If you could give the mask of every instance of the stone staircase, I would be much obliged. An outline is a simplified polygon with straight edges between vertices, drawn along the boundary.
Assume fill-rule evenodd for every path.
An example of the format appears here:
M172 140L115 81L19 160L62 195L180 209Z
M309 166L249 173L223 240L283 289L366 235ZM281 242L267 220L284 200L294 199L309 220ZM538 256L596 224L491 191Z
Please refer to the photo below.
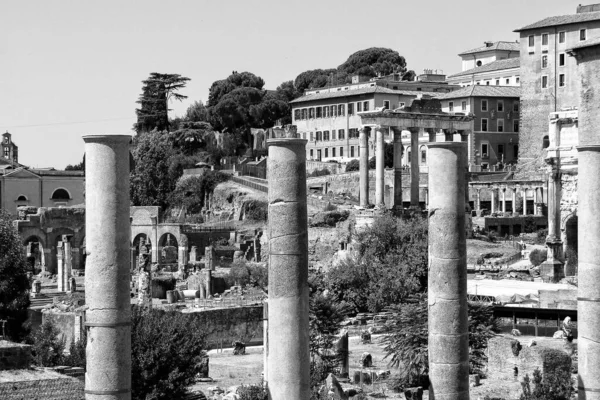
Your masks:
M51 293L41 293L37 294L35 298L30 296L30 308L41 308L53 302L53 298L58 296L62 296L66 294L66 292L53 292Z

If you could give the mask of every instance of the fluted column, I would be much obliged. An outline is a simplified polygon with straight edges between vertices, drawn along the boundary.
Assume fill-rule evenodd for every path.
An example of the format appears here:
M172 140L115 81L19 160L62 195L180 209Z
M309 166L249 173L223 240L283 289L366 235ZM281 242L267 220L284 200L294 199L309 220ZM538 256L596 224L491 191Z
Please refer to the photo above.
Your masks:
M398 128L392 128L393 132L394 164L394 208L402 210L403 209L402 194L402 159L403 147L401 139L401 130Z
M419 144L418 140L420 129L418 128L409 128L411 135L411 203L410 205L411 209L415 210L419 209L419 180L420 176L419 163Z
M469 400L469 359L467 297L466 237L465 230L465 166L467 147L465 143L457 142L429 143L430 165L435 173L429 174L430 201L429 226L428 323L429 380L430 378L429 398L441 400Z
M502 197L502 212L505 213L506 211L506 187L502 187L501 189Z
M85 391L86 400L131 400L131 315L129 253L130 234L129 223L129 146L131 135L90 135L84 136L86 160L86 246L87 252L85 282L86 310L86 325L89 329L87 337Z
M361 127L359 131L359 140L360 162L359 166L360 170L359 193L360 193L359 198L361 208L362 207L367 207L369 203L369 168L368 164L369 160L368 139L369 127Z
M382 128L378 126L374 128L375 132L376 152L376 170L375 205L379 207L383 205L385 209L384 192L384 142L384 134Z

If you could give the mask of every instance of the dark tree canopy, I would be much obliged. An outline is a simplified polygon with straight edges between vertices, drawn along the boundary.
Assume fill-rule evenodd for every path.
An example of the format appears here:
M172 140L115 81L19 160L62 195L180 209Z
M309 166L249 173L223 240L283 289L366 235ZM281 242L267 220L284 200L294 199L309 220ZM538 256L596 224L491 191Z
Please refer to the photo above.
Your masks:
M141 107L136 109L137 121L134 127L137 133L148 132L155 129L161 131L169 131L170 126L168 115L169 108L168 107L169 101L173 99L181 101L188 97L177 92L185 87L187 83L190 79L177 74L164 74L153 72L143 83L142 93L137 102Z
M209 122L209 113L207 108L202 101L196 101L191 105L189 106L183 119L190 122Z
M296 77L294 84L297 90L301 93L308 89L324 87L328 85L331 85L332 75L335 77L339 71L334 68L332 69L320 69L310 70L303 72Z
M397 52L391 49L375 47L358 51L350 56L346 61L338 67L339 71L344 73L349 76L358 74L369 77L383 76L393 73L399 73L403 74L406 70L406 59Z
M85 153L82 160L80 163L73 165L70 164L65 167L65 171L84 171L85 169Z
M238 73L237 71L233 71L231 75L225 79L216 81L212 84L209 90L209 99L207 105L208 107L212 107L218 104L224 96L236 89L241 87L254 88L260 90L262 90L264 86L264 80L261 78L249 72Z

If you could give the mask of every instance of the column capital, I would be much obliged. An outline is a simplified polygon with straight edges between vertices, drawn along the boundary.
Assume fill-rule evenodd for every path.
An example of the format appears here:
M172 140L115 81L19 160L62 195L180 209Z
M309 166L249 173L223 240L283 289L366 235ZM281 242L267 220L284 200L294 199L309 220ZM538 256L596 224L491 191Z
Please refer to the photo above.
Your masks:
M415 133L419 133L419 132L421 128L417 127L409 127L405 129L411 132L411 134Z

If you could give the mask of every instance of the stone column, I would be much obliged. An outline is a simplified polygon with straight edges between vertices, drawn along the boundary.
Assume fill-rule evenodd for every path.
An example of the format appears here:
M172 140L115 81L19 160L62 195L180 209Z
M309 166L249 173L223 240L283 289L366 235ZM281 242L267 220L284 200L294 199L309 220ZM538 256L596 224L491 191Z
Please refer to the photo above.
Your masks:
M369 161L368 138L369 127L361 127L359 133L359 140L360 174L359 199L361 207L367 207L369 203L368 199L369 195L369 170L368 163Z
M497 189L492 187L490 192L491 194L491 212L492 214L497 212L496 201L496 195Z
M444 140L448 142L452 142L453 140L453 136L454 132L452 130L448 129L443 129L444 136L445 138Z
M505 213L506 211L506 187L502 187L501 189L502 195L502 212Z
M578 147L578 197L579 201L578 210L578 283L578 334L578 373L579 399L592 400L600 400L600 383L598 379L600 375L600 245L600 213L598 209L600 202L600 177L598 173L600 169L600 145L586 145Z
M523 211L523 215L526 216L527 214L527 188L523 188L522 191L522 195Z
M418 139L420 130L419 128L409 128L411 135L411 201L410 208L413 210L419 210L419 180L420 176L419 165L419 143Z
M429 137L428 140L431 143L436 142L436 132L434 128L425 128L425 130L428 134Z
M72 273L72 262L71 241L72 235L62 235L63 251L63 272L64 270L63 279L63 284L64 290L69 291L70 287L70 280Z
M339 339L334 343L336 353L341 361L340 373L340 377L344 378L348 378L349 374L349 343L348 332L345 328L340 332Z
M392 128L393 130L394 161L394 207L398 210L403 210L402 193L402 158L403 148L401 138L401 130L398 128Z
M517 195L516 197L517 190L516 188L512 188L512 212L515 213L516 211L516 205Z
M268 299L265 299L263 303L263 381L268 385L268 356L269 352L268 339Z
M469 347L468 343L467 284L465 221L465 166L467 150L467 143L455 142L429 144L430 164L435 174L429 174L430 201L429 230L428 327L430 399L469 400Z
M427 188L424 189L425 199L425 206L427 210L429 206L429 189Z
M481 208L481 198L480 196L481 188L476 188L476 193L475 208L478 216L479 214L480 216Z
M282 137L275 138L268 140L269 208L269 308L268 312L269 328L269 354L267 366L269 377L270 400L306 400L310 397L309 312L308 283L308 245L306 189L306 157L305 148L307 141L297 138L294 127ZM361 178L366 171L367 151L366 129L361 131L361 163ZM361 205L366 199L366 191L361 192Z
M89 329L87 334L85 388L86 400L106 399L115 400L127 400L131 398L131 326L130 273L128 263L128 256L130 239L129 220L129 185L130 161L129 145L132 136L126 135L84 135L86 162L86 227L87 261L85 278L86 314L86 325Z
M157 216L153 216L149 218L151 218L152 228L152 238L151 242L152 246L152 250L151 257L152 263L158 264L159 262L159 251L158 232L157 228L158 222L158 218Z
M564 271L563 244L561 240L560 223L560 202L561 194L560 173L556 170L552 170L548 179L548 235L546 239L547 251L548 258L540 267L540 274L549 277L556 282L565 277Z
M56 246L57 270L57 290L60 292L66 292L66 284L64 264L64 253L63 242L59 241Z
M374 128L375 132L376 152L376 173L375 202L375 206L379 207L383 205L383 208L385 208L384 192L384 166L385 168L384 159L384 133L381 127L378 126Z

